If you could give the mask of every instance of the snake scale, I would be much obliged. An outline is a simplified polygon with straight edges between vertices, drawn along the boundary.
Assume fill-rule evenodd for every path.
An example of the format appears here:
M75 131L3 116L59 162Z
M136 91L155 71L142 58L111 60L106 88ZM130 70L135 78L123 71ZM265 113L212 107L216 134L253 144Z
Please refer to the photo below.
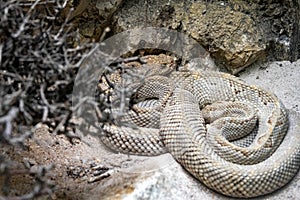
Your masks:
M172 71L168 73L159 73L160 69L149 75L139 86L134 96L136 101L133 107L126 112L121 121L127 122L136 126L128 126L109 123L103 125L103 129L105 133L101 139L104 144L115 151L132 154L143 155L157 155L168 152L191 174L208 187L227 196L249 198L270 193L280 188L290 181L298 171L300 164L300 145L298 140L294 140L295 135L286 134L288 129L288 117L286 109L276 96L269 92L252 85L249 85L236 77L225 73L208 71Z

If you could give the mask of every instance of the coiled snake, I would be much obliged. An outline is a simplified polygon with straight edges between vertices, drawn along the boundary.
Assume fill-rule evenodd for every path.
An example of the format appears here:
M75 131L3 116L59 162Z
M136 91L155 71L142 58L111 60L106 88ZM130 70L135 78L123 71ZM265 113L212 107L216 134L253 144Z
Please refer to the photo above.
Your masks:
M245 198L258 196L273 192L287 183L297 173L300 163L300 144L293 139L294 135L286 134L288 127L288 117L285 109L276 96L255 86L249 85L235 77L226 73L205 71L173 71L169 73L151 73L139 87L134 96L136 103L122 118L123 122L127 122L139 126L137 128L107 124L103 127L105 134L101 139L105 145L116 151L140 155L156 155L168 152L190 173L205 185L225 195Z

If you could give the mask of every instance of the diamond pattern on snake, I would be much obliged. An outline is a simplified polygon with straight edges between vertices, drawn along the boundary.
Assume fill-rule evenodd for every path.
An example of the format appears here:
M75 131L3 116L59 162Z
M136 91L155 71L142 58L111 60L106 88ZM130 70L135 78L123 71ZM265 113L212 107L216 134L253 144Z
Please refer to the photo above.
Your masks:
M130 86L134 93L131 97L132 104L118 120L122 123L103 123L103 129L105 133L101 138L102 142L114 151L138 155L157 155L165 153L169 153L193 176L208 187L227 196L247 198L254 197L270 193L280 188L288 183L298 171L300 164L300 145L288 131L288 115L284 106L275 95L258 87L246 83L234 76L226 73L209 71L201 71L177 70L156 65L145 65L138 69L138 73L143 73L144 77L142 81L132 81ZM106 112L113 116L121 112L119 108L114 108ZM121 74L118 79L126 79L127 75ZM114 90L123 82L119 80Z

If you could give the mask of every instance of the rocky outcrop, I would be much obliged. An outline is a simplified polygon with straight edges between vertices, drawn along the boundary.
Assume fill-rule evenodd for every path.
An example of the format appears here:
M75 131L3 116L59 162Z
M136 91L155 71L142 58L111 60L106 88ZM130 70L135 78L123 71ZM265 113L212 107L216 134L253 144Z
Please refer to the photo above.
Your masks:
M151 0L153 1L127 1L114 17L115 24L114 29L115 33L134 28L139 27L153 26L158 27L165 27L184 32L194 38L210 52L215 59L217 63L226 66L232 73L236 73L243 69L257 60L265 58L275 60L295 59L295 51L292 47L297 41L294 39L296 32L292 25L296 23L295 17L297 13L295 6L295 2L289 1L281 2L273 1L269 2L261 1L240 1L232 0L227 2L221 1L208 2L198 1L183 1L175 0L169 1L165 0L161 1Z
M233 73L237 73L246 67L258 60L286 60L295 61L299 56L299 26L300 22L299 11L299 1L295 0L280 1L276 0L265 1L261 0L247 0L239 1L235 0L223 1L210 1L190 0L186 1L178 0L150 0L144 1L134 0L130 1L116 0L94 0L82 1L69 1L69 8L73 7L74 11L70 16L75 23L83 40L90 40L99 41L106 27L110 27L112 31L106 36L110 36L123 31L139 27L149 27L149 26L170 28L187 34L196 40L210 52L218 65L223 65Z

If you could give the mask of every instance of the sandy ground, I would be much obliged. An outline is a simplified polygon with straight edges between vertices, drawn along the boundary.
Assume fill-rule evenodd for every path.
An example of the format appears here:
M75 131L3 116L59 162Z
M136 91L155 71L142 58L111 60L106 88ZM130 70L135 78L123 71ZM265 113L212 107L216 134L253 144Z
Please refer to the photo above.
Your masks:
M14 160L21 162L29 162L32 167L36 165L54 164L55 168L51 171L50 176L51 181L55 184L55 192L50 196L41 197L38 199L230 199L214 192L210 190L193 178L180 167L169 154L156 157L139 157L113 153L107 149L100 143L99 139L91 136L86 136L81 140L74 139L72 144L64 135L56 135L49 133L46 128L41 128L35 133L33 138L28 140L26 144L27 149L16 148L5 146L1 146L1 154ZM281 99L288 109L300 113L300 91L298 88L300 85L300 60L294 63L286 62L277 62L261 65L257 64L240 73L240 78L251 84L254 84L273 92ZM299 191L300 187L300 173L287 186L275 193L258 199L297 199L300 195ZM29 176L14 176L11 181L11 195L18 195L26 193L32 189L32 178ZM4 181L0 179L0 185Z

